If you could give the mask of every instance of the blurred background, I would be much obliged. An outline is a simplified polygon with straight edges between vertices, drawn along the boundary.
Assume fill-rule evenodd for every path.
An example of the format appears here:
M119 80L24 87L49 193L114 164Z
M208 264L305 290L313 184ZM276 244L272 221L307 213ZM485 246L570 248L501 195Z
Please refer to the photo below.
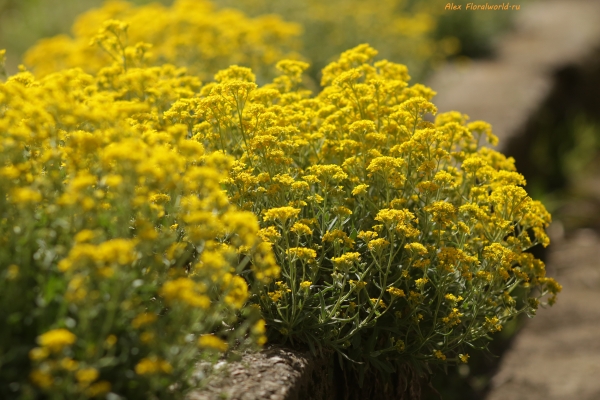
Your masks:
M316 0L214 0L212 4L219 9L238 9L251 18L274 13L285 21L298 24L301 29L298 35L299 43L296 49L300 56L311 63L310 75L317 81L321 69L342 52L361 43L368 43L380 51L380 57L408 65L414 79L421 81L448 59L464 60L491 55L493 44L498 34L509 27L513 11L498 13L449 12L443 9L447 2L440 0L334 0L325 2ZM41 39L63 34L73 34L72 26L78 16L91 9L100 7L106 2L98 0L0 0L0 48L7 48L7 67L9 72L15 72L25 53ZM147 0L130 0L133 5L145 5L154 2ZM173 4L173 0L153 1L166 6ZM122 1L112 1L113 7Z
M274 76L272 66L279 58L290 57L304 60L312 64L306 86L317 91L322 68L344 51L361 43L368 43L379 51L379 57L407 65L414 82L426 83L439 93L434 100L440 111L458 110L469 115L472 120L482 119L491 123L502 142L501 150L516 158L518 170L526 176L528 192L544 203L553 215L554 222L550 229L553 242L548 249L534 249L537 255L547 260L549 272L565 283L565 292L581 290L569 284L575 270L556 264L567 247L575 248L583 230L600 249L597 233L600 229L600 24L600 0L521 0L519 11L447 11L445 0L267 0L165 0L152 2L147 0L114 1L90 0L0 0L0 47L7 50L7 72L13 74L21 63L40 76L61 68L77 66L93 71L106 62L107 54L91 49L85 60L71 58L76 49L88 46L104 19L112 18L130 20L129 40L150 42L154 45L152 63L168 62L187 67L207 80L220 68L235 62L258 69L258 78L264 82ZM497 335L489 350L473 356L469 364L435 375L423 397L452 399L514 398L518 397L498 397L502 386L492 378L502 372L502 354L522 351L515 341L520 331L525 338L528 327L524 320L516 320ZM198 48L171 52L182 32L175 27L196 26ZM600 300L600 276L596 258L579 262L593 269L585 277L593 282L589 299ZM541 380L537 390L548 398L598 399L576 391L565 397L554 397ZM582 307L599 308L566 295L562 310L572 311L575 306L583 316ZM536 320L545 318L557 327L561 326L561 315L542 309ZM155 13L169 16L172 26L153 25ZM544 364L561 361L528 354L529 359ZM548 349L559 345L548 332L540 337L549 340ZM582 330L597 329L582 320ZM580 349L589 348L590 343L580 340ZM571 378L548 375L546 380ZM597 383L592 379L578 388ZM524 380L522 387L533 384ZM578 322L569 321L573 328Z

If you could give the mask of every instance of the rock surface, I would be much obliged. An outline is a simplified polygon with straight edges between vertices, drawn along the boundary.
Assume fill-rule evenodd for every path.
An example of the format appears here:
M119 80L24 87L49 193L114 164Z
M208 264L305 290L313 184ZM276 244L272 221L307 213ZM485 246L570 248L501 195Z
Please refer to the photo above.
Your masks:
M333 390L330 366L322 359L314 357L308 352L293 351L285 348L272 347L257 353L244 355L241 361L228 364L223 363L216 366L217 373L212 375L207 385L203 390L194 392L188 395L187 400L303 400L307 399L324 400L333 398Z

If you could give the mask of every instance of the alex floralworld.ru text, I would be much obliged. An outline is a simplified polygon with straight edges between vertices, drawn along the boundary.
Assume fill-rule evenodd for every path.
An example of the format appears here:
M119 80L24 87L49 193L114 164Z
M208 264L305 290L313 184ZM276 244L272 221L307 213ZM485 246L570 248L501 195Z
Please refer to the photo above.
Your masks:
M510 3L494 4L484 3L486 4L481 4L467 3L464 9L467 10L520 10L520 5L510 5ZM462 10L463 4L447 3L444 8L446 10L452 10L450 11L458 10Z

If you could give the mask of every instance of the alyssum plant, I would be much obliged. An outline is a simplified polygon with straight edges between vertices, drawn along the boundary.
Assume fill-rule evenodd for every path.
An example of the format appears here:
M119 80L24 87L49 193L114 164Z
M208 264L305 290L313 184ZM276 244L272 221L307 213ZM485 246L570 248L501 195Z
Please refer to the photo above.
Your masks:
M151 120L157 117L161 106L183 97L192 97L201 84L172 67L139 70L145 80L145 90L155 94L143 102L138 101L130 79L124 89L128 74L118 68L106 84L106 73L91 77L78 70L62 71L37 81L29 72L18 73L0 87L0 399L74 399L99 397L111 393L130 399L179 398L188 385L195 361L215 359L231 346L246 348L265 343L264 324L256 310L246 305L249 287L239 274L251 258L257 284L279 274L271 250L258 237L259 223L252 214L231 207L219 184L233 160L221 153L206 153L201 144L185 139L185 129L170 127L156 132L134 122L130 115L144 115ZM241 245L249 260L240 260L237 253Z
M250 69L233 66L216 74L214 82L202 85L198 79L173 66L147 67L140 45L123 47L113 63L92 76L74 68L37 79L27 71L16 74L0 85L0 189L0 273L2 390L6 397L97 397L109 392L130 398L174 396L185 389L195 361L234 346L241 348L264 343L264 323L257 319L257 308L262 314L270 341L334 352L363 375L374 368L387 375L406 365L420 371L432 365L468 362L470 348L480 346L509 319L522 312L533 313L545 294L552 304L561 286L545 275L544 264L525 251L536 244L549 244L544 230L551 218L542 205L528 196L512 161L481 143L497 141L486 122L467 123L465 116L455 112L438 115L433 123L422 119L426 113L434 114L433 91L419 84L409 86L406 67L386 61L373 62L376 51L365 44L347 52L323 71L323 90L315 96L301 86L305 63L287 60L277 63L282 76L259 88ZM128 25L108 20L98 41L119 37ZM518 305L513 292L518 289L529 293L525 304Z
M281 269L281 277L250 298L260 306L272 342L306 343L312 349L332 349L363 373L373 367L388 373L407 363L419 371L433 364L467 363L469 349L482 346L506 321L523 312L534 314L542 297L549 293L551 305L561 286L545 275L544 264L525 251L533 246L550 243L544 231L551 218L541 203L531 199L523 189L524 177L515 171L514 161L482 144L497 144L489 124L479 121L467 123L467 117L456 112L440 114L432 124L422 117L437 111L430 101L435 92L419 84L409 86L406 67L386 61L373 62L376 51L365 44L346 52L323 70L322 91L315 96L300 87L305 63L284 61L277 65L284 75L258 89L249 70L235 66L216 75L217 83L207 85L198 106L185 111L195 117L190 126L195 136L206 148L233 154L237 160L226 183L230 201L262 218L260 236L271 244ZM518 306L513 292L519 288L528 294L525 304Z

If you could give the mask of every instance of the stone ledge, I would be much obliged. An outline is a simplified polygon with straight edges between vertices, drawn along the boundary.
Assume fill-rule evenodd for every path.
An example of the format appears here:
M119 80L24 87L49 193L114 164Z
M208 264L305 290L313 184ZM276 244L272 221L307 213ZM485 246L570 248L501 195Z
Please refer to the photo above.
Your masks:
M304 400L308 399L323 400L334 398L334 392L331 363L325 359L314 357L308 352L302 352L274 346L257 353L245 354L240 361L227 364L223 362L215 366L219 372L210 378L206 387L201 390L195 391L189 394L186 400L261 400L265 399L274 400Z

